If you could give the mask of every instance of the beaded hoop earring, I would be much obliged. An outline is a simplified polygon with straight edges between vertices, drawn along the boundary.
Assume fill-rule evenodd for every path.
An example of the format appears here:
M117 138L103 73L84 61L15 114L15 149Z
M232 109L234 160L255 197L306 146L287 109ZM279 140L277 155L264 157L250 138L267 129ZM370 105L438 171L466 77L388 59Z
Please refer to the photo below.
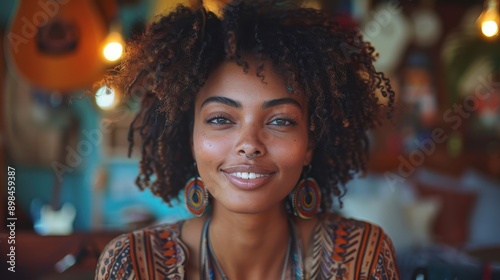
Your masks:
M310 219L318 213L320 208L321 200L321 192L319 187L316 181L311 177L307 177L307 174L311 171L311 166L309 165L308 171L304 173L303 177L292 192L291 197L293 212L295 215L303 219Z
M201 177L196 176L187 181L185 188L185 203L188 211L194 215L199 217L203 215L208 204L208 191L205 187L201 178Z

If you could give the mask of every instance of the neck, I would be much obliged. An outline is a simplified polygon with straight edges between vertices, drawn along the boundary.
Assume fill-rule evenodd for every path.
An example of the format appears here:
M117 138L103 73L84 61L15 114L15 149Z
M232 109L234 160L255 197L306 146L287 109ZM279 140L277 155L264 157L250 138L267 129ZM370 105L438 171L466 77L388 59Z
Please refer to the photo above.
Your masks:
M216 256L226 276L230 279L266 279L274 275L273 279L281 279L284 262L290 236L290 232L287 215L284 205L281 205L264 213L254 214L239 214L227 211L224 207L215 203L212 214L209 231L209 238Z

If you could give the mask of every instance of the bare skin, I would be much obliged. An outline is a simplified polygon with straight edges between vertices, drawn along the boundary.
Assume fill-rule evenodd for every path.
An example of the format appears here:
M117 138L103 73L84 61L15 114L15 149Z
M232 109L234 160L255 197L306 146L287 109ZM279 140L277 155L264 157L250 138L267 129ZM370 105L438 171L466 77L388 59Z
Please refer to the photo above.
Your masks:
M185 221L183 228L181 238L188 248L189 252L189 256L187 270L187 279L201 279L200 260L200 242L203 225L207 217L195 218ZM286 248L281 243L279 249L275 251L270 248L266 247L261 244L261 251L264 247L263 253L259 252L259 248L251 252L247 250L245 255L250 256L256 256L253 254L267 255L273 259L274 265L278 267L278 272L275 271L274 277L272 274L263 274L262 278L251 278L256 276L250 276L243 271L238 278L230 277L228 273L224 270L229 279L280 279L282 266L278 265L283 263ZM295 222L298 229L302 244L303 259L305 258L312 241L313 232L318 222L318 218L316 217L310 220L302 220L296 217ZM211 239L213 246L221 249L230 249L229 247L233 246L233 253L237 256L241 255L242 249L237 250L233 245L229 245L228 240L223 239L227 234L209 233L214 237L220 237ZM244 233L244 235L252 235L252 238L259 237L269 241L274 240L285 240L288 233L274 232L275 235L267 234L263 236L257 232L255 235L248 233ZM230 252L217 252L218 259L223 254L233 254ZM249 271L248 264L243 263L242 267ZM223 268L228 267L232 265L224 265L221 259L219 259ZM274 252L278 252L282 253L279 258ZM216 244L217 240L222 241L221 245ZM236 235L236 231L228 231ZM265 265L269 265L269 263L261 262ZM258 269L254 273L259 274ZM261 271L266 271L264 267Z
M309 133L307 102L304 97L288 92L282 78L274 72L270 64L265 64L265 84L255 74L255 68L252 64L248 74L243 73L242 68L231 62L223 62L210 76L195 100L195 120L192 138L192 151L205 186L213 197L211 204L213 208L209 230L210 240L217 258L228 279L281 279L290 234L284 200L293 189L299 179L302 169L311 162L313 149ZM206 217L187 220L183 226L181 238L189 250L187 273L188 279L200 279L200 243L202 228ZM318 217L308 221L296 220L303 248L302 253L306 254ZM254 159L248 159L249 155L255 155ZM240 173L252 174L246 177Z

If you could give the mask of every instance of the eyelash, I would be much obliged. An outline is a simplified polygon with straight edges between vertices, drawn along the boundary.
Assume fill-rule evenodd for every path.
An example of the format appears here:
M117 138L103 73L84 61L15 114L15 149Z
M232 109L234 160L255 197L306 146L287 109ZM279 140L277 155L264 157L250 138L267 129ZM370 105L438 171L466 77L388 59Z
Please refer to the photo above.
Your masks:
M281 127L290 126L294 126L298 124L295 120L288 118L276 118L271 121L267 124L274 125ZM220 126L229 124L233 123L227 117L220 115L219 116L215 116L210 118L206 121L206 123L215 125ZM285 122L285 124L271 124L278 121L281 122ZM224 123L220 123L221 119Z
M298 123L292 119L288 118L277 118L275 119L274 119L270 122L268 123L270 124L274 122L279 121L287 123L288 124L281 124L283 125L276 124L276 125L281 127L284 126L294 126Z
M217 115L217 116L212 117L207 120L206 122L209 124L213 124L219 126L229 124L232 122L226 117L221 115ZM224 120L224 123L220 123L214 122L217 120Z

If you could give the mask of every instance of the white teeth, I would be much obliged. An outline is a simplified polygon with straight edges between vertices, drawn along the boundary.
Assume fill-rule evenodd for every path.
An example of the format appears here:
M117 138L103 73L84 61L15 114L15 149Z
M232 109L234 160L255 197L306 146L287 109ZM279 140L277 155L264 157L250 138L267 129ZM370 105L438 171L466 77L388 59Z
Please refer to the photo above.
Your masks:
M231 173L231 175L239 178L246 179L254 179L266 176L265 174L260 174L249 172L234 172L236 173Z

